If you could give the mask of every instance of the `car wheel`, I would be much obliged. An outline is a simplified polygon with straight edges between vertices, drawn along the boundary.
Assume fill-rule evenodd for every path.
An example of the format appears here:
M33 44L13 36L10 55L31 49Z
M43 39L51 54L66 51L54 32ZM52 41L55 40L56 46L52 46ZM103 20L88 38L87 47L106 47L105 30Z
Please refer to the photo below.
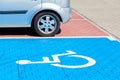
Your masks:
M49 12L43 12L39 14L35 17L33 26L35 30L35 32L39 35L44 37L56 35L55 34L59 31L60 27L60 22L59 18L55 13Z

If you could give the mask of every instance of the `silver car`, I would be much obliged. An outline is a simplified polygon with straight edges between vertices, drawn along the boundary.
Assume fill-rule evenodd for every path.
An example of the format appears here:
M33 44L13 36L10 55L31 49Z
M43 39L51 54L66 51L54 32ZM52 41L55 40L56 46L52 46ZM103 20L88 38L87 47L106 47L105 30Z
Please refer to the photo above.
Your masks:
M33 27L37 34L41 36L51 36L55 35L59 30L60 28L60 22L66 23L64 22L66 22L70 19L71 15L70 1L68 0L0 0L0 27L5 27L3 28L8 27L6 28L11 27Z

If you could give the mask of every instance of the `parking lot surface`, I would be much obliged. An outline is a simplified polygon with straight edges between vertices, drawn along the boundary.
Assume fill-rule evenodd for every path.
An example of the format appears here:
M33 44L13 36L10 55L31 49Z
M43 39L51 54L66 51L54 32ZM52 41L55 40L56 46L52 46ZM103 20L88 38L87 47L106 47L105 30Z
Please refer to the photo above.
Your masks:
M71 1L71 4L72 8L73 8L81 14L96 24L100 26L98 27L100 27L111 34L112 35L113 35L119 39L120 41L120 21L119 23L120 19L120 14L119 16L120 12L120 0L83 0L85 1L81 0L75 0L77 1L73 0L69 0Z
M96 38L92 37L87 38L83 37L85 38L45 38L17 39L0 39L0 80L49 80L86 80L90 79L91 80L120 80L119 71L120 73L120 63L119 65L120 60L119 55L120 57L120 43L116 41L111 40L106 37L101 37ZM59 58L60 62L56 62L52 59L57 60L57 58L53 59L53 55L58 54L59 54ZM60 56L60 54L67 53L73 53L75 52L76 53L71 56L71 54L68 55ZM91 63L83 67L79 67L85 64L86 64L91 61ZM19 64L18 65L17 61L22 61L23 59L23 62ZM34 63L31 63L25 61L30 61ZM90 58L89 59L85 58L85 56ZM42 59L44 56L44 60ZM82 55L84 56L79 56ZM94 61L91 60L93 59ZM53 61L53 62L49 62L52 61ZM62 65L64 66L59 66Z
M80 15L73 11L71 20L67 23L66 24L62 24L61 28L61 32L56 35L54 36L56 37L51 37L45 38L36 36L35 32L31 32L31 29L0 29L0 80L53 80L120 80L120 68L119 70L120 64L119 65L120 59L119 57L120 55L120 43L116 40L100 29L83 17L80 16Z

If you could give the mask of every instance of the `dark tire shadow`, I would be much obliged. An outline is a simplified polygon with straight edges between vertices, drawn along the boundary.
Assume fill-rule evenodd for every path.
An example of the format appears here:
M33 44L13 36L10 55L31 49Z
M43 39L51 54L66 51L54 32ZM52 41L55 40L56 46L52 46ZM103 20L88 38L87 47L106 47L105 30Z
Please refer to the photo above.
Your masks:
M16 36L14 35L18 36L16 35L20 36L18 35L23 35L24 36L25 35L37 37L41 37L38 35L37 35L33 28L0 28L0 36L3 35L1 36L5 35L9 35L7 36L12 35ZM61 32L61 28L60 30L55 34L60 34ZM54 37L53 35L52 37Z
M59 29L59 31L55 34L60 34L61 33L61 29Z
M32 28L0 28L0 35L26 35L33 36L37 36L37 35Z

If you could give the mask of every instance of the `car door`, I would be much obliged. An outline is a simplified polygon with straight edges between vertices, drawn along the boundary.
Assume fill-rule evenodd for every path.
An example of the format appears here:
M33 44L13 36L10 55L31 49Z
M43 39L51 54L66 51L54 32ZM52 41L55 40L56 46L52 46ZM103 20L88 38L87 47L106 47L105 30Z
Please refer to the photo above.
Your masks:
M39 4L40 5L41 4L41 0L0 0L0 25L4 25L2 26L7 25L7 26L10 25L14 25L18 26L21 25L25 25L26 24L25 19L26 21L27 12L28 12L34 7Z

